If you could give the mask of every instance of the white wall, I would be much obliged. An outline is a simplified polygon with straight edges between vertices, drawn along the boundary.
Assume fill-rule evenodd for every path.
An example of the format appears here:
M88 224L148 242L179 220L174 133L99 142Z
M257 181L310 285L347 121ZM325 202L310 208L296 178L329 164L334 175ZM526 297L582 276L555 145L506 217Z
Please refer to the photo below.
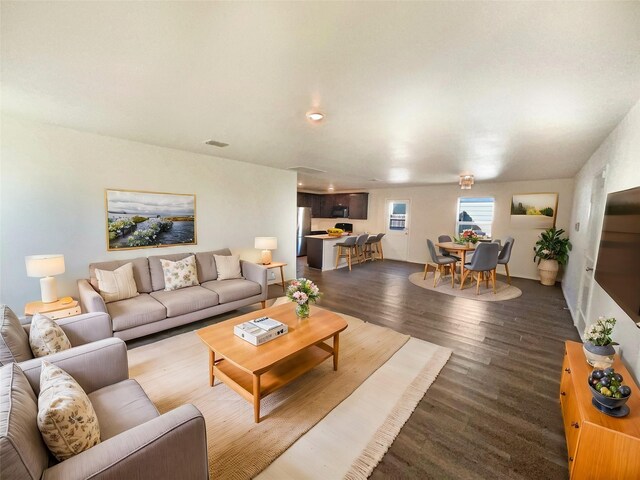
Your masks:
M575 191L571 224L581 223L580 231L571 230L571 238L574 248L571 255L572 259L563 282L564 293L572 313L576 311L579 293L583 262L586 250L592 180L603 168L607 167L605 189L607 193L618 191L640 186L640 101L629 112L623 120L595 152L576 177ZM601 315L617 317L617 324L613 333L614 340L620 343L622 356L628 367L633 371L636 378L640 378L640 330L631 319L595 281L589 313L592 321ZM599 232L602 224L602 217L596 225Z
M512 195L520 193L553 192L559 193L556 227L568 230L570 219L573 194L573 179L557 179L553 180L493 183L478 183L469 191L462 191L458 185L425 186L419 187L376 189L370 190L368 220L344 220L354 224L354 231L374 233L385 231L387 200L411 200L410 235L407 260L418 263L424 263L428 257L426 242L427 237L436 241L438 236L444 234L454 235L457 215L457 203L459 197L491 196L495 198L493 238L515 237L514 248L509 266L511 275L519 277L538 279L537 264L533 262L533 248L541 229L517 228L511 225L510 210ZM326 228L335 224L336 219L315 219L312 223L314 229Z
M25 302L40 299L39 280L26 277L24 257L31 254L60 253L65 255L66 272L57 278L59 294L77 296L76 279L87 277L89 262L193 251L203 251L228 247L244 259L258 261L259 253L253 246L255 236L278 236L278 248L274 253L274 260L287 262L286 278L295 278L296 173L277 169L170 149L21 120L2 116L0 236L1 258L0 302L8 304L21 314ZM197 224L197 245L109 252L106 247L104 188L112 188L196 194Z

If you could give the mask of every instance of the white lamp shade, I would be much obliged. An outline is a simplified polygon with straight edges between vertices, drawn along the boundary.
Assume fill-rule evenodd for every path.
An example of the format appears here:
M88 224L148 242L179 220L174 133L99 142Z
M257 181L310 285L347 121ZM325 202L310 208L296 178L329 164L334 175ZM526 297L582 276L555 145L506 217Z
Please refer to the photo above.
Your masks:
M272 250L277 249L277 237L255 237L255 248L263 250Z
M39 277L39 278L61 274L65 272L64 256L61 254L56 254L54 255L34 255L25 257L27 275L30 277Z

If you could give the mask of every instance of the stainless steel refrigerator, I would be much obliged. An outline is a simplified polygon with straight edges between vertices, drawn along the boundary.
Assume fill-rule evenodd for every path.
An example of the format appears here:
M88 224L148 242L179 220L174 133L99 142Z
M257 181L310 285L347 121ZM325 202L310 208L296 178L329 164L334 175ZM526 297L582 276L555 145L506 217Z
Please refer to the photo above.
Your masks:
M307 240L305 236L311 233L311 207L299 207L297 210L297 256L303 256L307 255Z

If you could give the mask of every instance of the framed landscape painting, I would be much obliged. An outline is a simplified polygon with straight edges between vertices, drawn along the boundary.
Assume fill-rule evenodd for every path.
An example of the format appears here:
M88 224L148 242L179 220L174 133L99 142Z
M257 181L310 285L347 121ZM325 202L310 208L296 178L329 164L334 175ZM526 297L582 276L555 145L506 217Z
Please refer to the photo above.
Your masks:
M196 245L196 214L195 195L106 189L105 194L107 243L109 251L139 248L160 247L178 245Z
M511 225L519 227L537 229L547 229L555 226L558 200L558 193L535 193L533 194L517 194L512 196L511 209Z

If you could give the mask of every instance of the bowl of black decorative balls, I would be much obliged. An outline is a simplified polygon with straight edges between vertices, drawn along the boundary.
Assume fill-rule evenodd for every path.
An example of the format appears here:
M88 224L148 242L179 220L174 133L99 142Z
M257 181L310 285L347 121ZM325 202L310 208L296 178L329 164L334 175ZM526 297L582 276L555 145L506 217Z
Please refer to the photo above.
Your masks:
M590 373L588 381L593 398L592 403L601 412L614 417L622 417L628 415L630 409L625 405L631 394L631 388L623 384L623 377L612 368L596 369Z

